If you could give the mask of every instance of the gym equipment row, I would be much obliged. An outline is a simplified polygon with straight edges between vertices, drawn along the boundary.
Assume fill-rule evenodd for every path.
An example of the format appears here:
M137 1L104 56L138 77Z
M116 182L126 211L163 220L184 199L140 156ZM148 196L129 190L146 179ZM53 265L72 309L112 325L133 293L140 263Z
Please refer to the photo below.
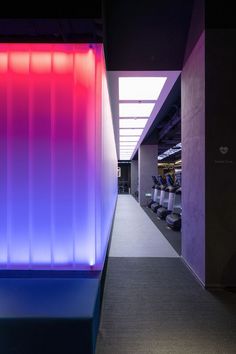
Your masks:
M156 179L156 176L152 176L153 183L152 192L152 199L148 205L154 213L156 213L158 218L166 221L167 226L173 230L180 231L181 227L181 217L182 213L181 202L181 178L173 178L170 174L166 174L164 179L160 174Z

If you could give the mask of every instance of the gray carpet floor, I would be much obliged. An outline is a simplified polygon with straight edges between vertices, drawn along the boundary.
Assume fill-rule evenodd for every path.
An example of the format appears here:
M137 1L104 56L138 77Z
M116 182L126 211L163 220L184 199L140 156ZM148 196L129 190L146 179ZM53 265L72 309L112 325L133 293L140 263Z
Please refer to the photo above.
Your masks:
M236 293L220 290L213 292L206 291L195 279L179 258L127 258L109 257L100 330L97 342L96 354L183 354L236 354Z
M119 195L118 197L113 229L111 246L109 255L112 257L178 257L178 254L156 226L150 219L134 198L130 195Z

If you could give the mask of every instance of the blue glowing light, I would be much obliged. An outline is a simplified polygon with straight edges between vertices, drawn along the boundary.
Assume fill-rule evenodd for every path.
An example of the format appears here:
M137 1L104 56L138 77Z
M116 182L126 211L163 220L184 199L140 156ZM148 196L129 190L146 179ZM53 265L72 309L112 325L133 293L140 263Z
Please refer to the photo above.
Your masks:
M0 267L8 269L91 269L101 269L104 261L117 194L117 161L105 69L103 49L101 44L95 44L91 47L87 44L0 44L0 104L1 108L0 123Z

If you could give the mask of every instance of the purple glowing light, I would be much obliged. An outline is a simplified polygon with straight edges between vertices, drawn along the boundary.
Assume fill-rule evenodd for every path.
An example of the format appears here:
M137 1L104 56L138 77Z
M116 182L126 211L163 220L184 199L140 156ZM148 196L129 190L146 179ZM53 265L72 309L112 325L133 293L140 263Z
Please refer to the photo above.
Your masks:
M108 240L115 203L117 190L116 175L117 171L116 156L102 45L96 44L92 49L86 44L73 45L57 44L1 44L0 49L0 196L0 268L17 269L89 269L92 264L94 270L102 268Z

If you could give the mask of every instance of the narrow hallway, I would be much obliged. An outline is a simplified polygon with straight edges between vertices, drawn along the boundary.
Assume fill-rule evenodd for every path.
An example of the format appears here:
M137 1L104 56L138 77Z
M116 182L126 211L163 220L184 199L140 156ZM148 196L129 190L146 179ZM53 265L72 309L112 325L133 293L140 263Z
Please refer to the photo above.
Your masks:
M196 280L170 246L168 256L163 256L159 249L159 256L152 257L144 248L142 257L140 249L146 247L144 242L138 252L134 251L135 256L131 257L131 251L138 240L137 231L137 224L142 217L148 217L142 209L137 212L139 206L131 196L119 196L118 200L107 272L99 336L98 337L96 354L155 354L160 353L183 354L198 354L235 353L236 343L235 331L236 325L236 293L221 290L211 291L205 290ZM126 225L128 229L126 242L129 251L125 252L125 240L119 242L118 238L124 239L124 232ZM142 233L149 237L149 231L145 228L139 232L142 241ZM161 239L161 235L156 228L156 236ZM165 253L168 248L166 245L162 249ZM125 257L120 256L123 248ZM158 240L158 244L162 245L162 241ZM126 215L126 223L123 222ZM136 241L132 243L132 238Z
M127 194L128 195L119 195L117 204L113 230L111 246L109 256L112 257L178 257L178 255L166 239L150 219L137 202L132 196Z

